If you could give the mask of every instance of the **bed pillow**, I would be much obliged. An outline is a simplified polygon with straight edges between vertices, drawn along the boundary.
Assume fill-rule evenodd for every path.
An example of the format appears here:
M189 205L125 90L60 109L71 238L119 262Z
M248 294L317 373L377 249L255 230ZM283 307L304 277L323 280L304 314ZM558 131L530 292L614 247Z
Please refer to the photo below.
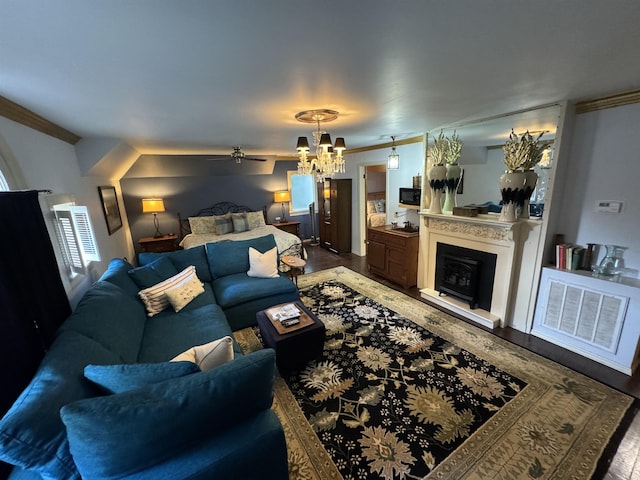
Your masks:
M169 301L166 295L166 291L175 287L186 281L189 281L192 276L197 278L194 266L189 266L181 272L163 281L148 288L141 290L138 294L144 304L147 311L147 315L151 317L159 313L169 306Z
M176 312L180 311L194 299L205 291L202 283L195 274L190 276L181 283L176 286L165 291L165 294L169 302Z
M216 234L216 225L215 220L213 216L202 216L200 217L188 217L189 224L192 234Z
M376 206L376 201L372 200L368 200L370 201L367 201L367 213L368 215L372 214L377 213Z
M279 277L278 270L277 248L275 247L263 253L260 252L252 247L249 247L249 263L250 267L247 272L247 276L261 278L275 278Z
M227 234L233 232L233 225L230 212L226 214L213 217L215 224L216 234L221 235Z
M235 213L231 214L231 217L233 225L233 231L237 233L247 231L250 229L246 213Z
M111 394L118 394L148 385L198 372L201 370L195 362L187 361L177 362L144 363L109 365L87 365L84 369L84 376L93 383L101 387Z
M249 225L249 229L253 230L253 229L262 227L266 226L264 215L263 211L253 211L251 212L246 212L247 220Z
M375 201L376 205L376 213L385 213L386 211L386 204L384 199L380 199Z
M187 362L191 362L197 366L201 371L207 371L234 359L233 341L230 336L225 336L220 339L201 345L193 347L173 358L170 362L176 362L180 363Z

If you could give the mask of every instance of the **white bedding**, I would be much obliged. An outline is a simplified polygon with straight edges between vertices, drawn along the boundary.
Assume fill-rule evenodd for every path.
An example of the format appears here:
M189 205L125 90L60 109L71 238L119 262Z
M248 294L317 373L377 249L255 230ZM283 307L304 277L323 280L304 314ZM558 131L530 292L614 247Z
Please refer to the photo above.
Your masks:
M273 234L275 239L278 252L280 256L290 255L302 258L302 243L299 237L279 229L271 225L267 225L242 232L221 235L211 234L187 234L180 243L180 246L186 249L212 242L245 240L264 236L269 234Z
M382 226L386 224L386 213L371 213L368 215L367 226L369 227L373 227Z

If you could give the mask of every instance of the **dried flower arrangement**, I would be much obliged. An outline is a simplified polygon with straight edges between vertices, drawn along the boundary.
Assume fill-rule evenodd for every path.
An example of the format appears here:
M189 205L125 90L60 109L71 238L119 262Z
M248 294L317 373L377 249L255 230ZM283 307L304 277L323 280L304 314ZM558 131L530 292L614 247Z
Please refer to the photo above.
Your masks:
M450 138L447 138L447 143L446 162L451 165L456 163L460 157L462 149L463 144L459 137L454 129L454 132Z
M429 156L431 156L433 160L433 165L443 165L443 164L447 158L448 152L448 143L447 139L444 135L442 129L438 137L434 139L433 145L429 149Z
M504 154L504 162L509 171L515 171L521 168L524 170L532 168L541 160L543 152L546 146L540 143L539 141L544 132L542 132L535 140L527 130L519 139L517 134L512 130L510 135L503 148Z

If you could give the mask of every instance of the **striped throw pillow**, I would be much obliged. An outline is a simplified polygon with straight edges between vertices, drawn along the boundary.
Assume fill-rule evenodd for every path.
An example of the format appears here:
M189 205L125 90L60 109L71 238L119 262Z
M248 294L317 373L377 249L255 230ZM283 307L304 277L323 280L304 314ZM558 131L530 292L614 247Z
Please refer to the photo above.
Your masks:
M231 215L233 226L233 232L243 232L249 230L249 225L246 213L233 213Z
M180 285L184 282L189 282L193 276L197 278L195 266L191 265L179 273L169 278L146 289L140 290L138 294L144 304L147 311L147 315L151 317L159 313L169 306L169 300L165 292Z
M233 232L233 223L231 218L231 214L227 213L227 214L216 216L214 216L214 220L216 228L216 232L218 235L222 235Z

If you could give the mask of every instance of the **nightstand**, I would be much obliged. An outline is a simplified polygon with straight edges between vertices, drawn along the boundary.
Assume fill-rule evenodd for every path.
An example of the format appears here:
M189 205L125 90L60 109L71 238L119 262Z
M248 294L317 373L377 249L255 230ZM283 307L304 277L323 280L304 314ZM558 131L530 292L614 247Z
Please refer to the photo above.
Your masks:
M284 222L274 223L272 225L279 229L297 236L300 237L300 222L296 221L288 221Z
M155 253L176 251L178 247L177 242L177 235L173 234L169 234L161 237L144 237L139 239L138 242L141 248L141 252L155 252Z

